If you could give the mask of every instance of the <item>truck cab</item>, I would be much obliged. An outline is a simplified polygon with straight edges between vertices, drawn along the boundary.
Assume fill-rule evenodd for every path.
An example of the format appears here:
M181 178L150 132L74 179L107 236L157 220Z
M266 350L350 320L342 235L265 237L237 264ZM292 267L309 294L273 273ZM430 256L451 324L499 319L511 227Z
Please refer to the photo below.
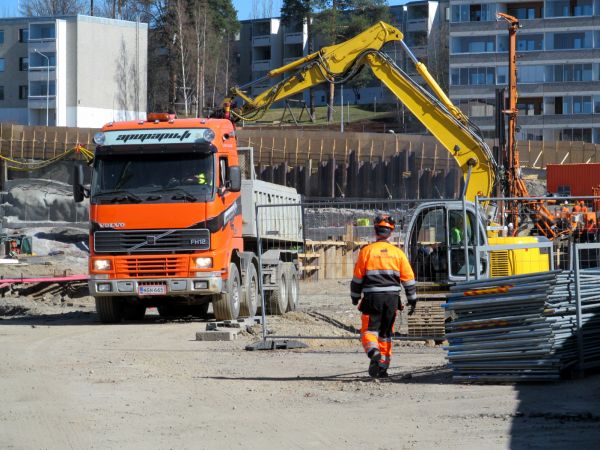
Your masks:
M188 313L205 318L211 302L216 319L234 319L241 315L253 316L257 310L258 292L258 259L254 249L246 251L244 245L249 233L256 239L256 229L244 233L242 214L242 176L239 164L234 125L226 119L178 119L166 114L149 114L148 120L112 123L105 125L95 137L96 147L89 190L83 188L82 170L75 170L74 195L76 201L82 201L86 192L90 199L89 282L90 294L95 297L97 311L102 322L119 322L124 318L137 319L142 318L147 307L156 306L162 316L175 316ZM275 292L280 286L267 286L268 292ZM253 190L252 182L245 184L248 189ZM246 214L253 215L255 210L251 209Z

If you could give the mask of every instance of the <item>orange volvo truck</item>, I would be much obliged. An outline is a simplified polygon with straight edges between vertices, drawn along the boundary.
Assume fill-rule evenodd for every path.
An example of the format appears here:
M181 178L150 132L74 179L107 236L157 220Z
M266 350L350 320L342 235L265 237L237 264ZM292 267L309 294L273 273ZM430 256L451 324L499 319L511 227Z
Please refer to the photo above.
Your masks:
M297 249L303 240L300 207L291 206L284 221L269 216L275 209L261 208L260 230L269 237L262 245L262 255L258 255L256 203L298 204L301 198L294 189L254 179L252 169L248 178L243 176L240 163L246 156L238 153L234 124L228 119L177 119L167 114L149 114L147 120L109 123L93 138L96 144L90 188L83 186L83 167L75 166L73 190L75 202L81 202L87 195L90 200L90 231L89 286L101 321L107 323L141 319L148 307L157 307L161 316L207 315L210 302L217 320L235 319L239 316L255 316L259 301L258 265L261 260L267 312L281 314L296 307L298 299ZM252 167L251 156L243 166Z

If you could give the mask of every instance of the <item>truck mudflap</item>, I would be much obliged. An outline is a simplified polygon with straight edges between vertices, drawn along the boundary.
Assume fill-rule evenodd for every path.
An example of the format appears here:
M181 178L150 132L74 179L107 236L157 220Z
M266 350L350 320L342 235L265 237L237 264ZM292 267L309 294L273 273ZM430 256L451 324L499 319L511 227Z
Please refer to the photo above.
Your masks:
M222 292L223 286L223 281L219 272L215 273L208 273L202 277L186 278L175 278L135 279L131 278L123 279L104 279L91 275L88 283L91 296L97 297L108 296L134 296L143 297L160 296L207 295L218 294Z

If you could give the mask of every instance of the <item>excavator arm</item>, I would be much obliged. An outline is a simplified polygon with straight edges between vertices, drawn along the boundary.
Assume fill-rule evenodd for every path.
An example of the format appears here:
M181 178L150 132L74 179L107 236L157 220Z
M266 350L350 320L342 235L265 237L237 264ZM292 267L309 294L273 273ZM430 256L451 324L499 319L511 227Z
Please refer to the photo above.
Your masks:
M366 65L438 140L454 158L461 169L467 186L465 196L467 200L474 201L477 195L488 197L492 194L498 171L493 155L477 129L469 120L446 96L422 63L417 60L404 43L402 33L390 25L381 22L343 43L323 48L319 51L268 73L266 77L275 77L294 71L280 82L253 98L249 97L244 90L249 85L233 88L224 104L225 115L230 114L234 119L258 120L272 104L325 82L343 83L350 79ZM387 42L399 41L415 64L417 70L433 93L429 92L414 81L380 50ZM229 109L234 97L239 97L245 102L241 109Z

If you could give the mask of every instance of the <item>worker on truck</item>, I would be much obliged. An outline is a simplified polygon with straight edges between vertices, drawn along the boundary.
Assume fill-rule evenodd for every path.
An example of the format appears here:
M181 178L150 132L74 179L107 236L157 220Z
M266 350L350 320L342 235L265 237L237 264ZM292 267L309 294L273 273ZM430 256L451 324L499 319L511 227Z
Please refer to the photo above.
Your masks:
M353 305L359 305L358 309L362 314L361 341L364 349L370 360L368 372L372 378L383 378L388 376L387 370L390 363L392 352L392 336L394 324L398 309L402 308L400 294L401 286L404 287L408 303L411 308L409 314L413 314L417 301L415 276L408 260L403 251L390 243L388 239L395 228L395 221L388 215L378 215L374 222L374 229L377 241L361 249L354 270L354 274L351 284L351 296Z

